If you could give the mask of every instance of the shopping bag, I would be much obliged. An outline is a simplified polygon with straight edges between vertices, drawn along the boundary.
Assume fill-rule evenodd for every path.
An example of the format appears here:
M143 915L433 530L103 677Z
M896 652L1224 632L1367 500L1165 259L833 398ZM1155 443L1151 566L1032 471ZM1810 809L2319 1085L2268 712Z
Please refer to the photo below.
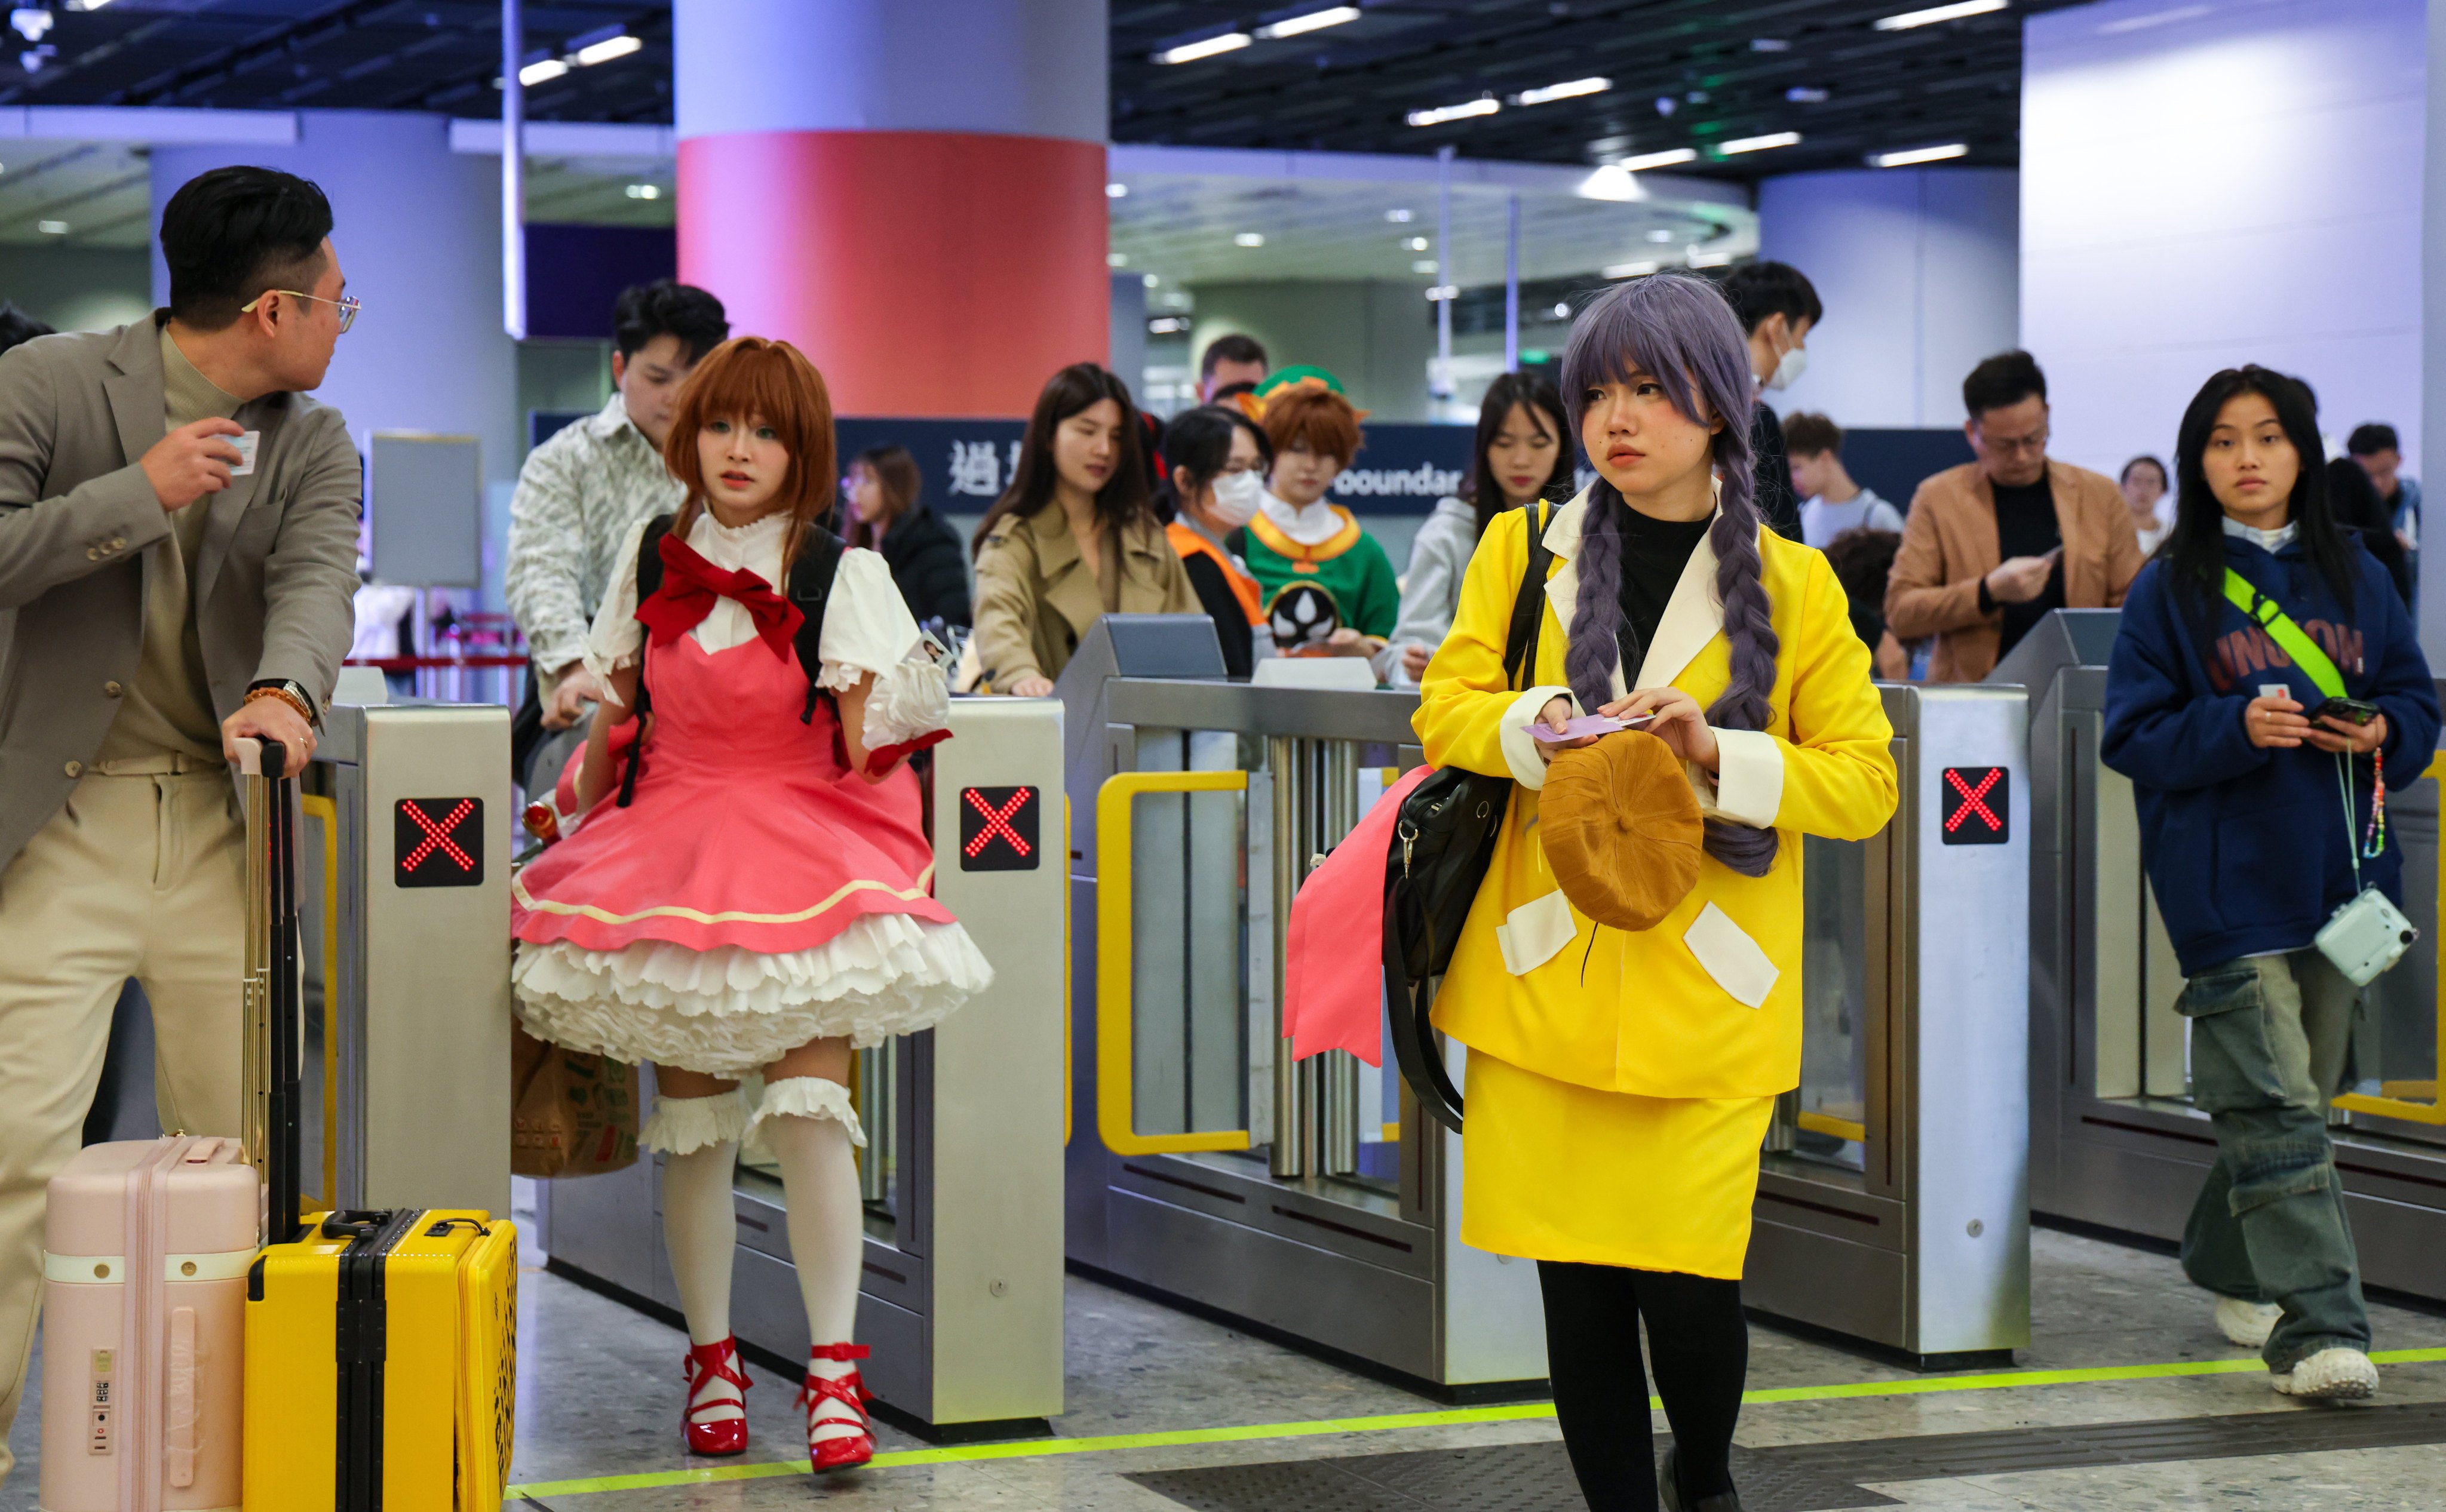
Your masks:
M627 1167L636 1160L638 1081L636 1067L599 1055L574 1051L537 1038L513 1023L513 1173L540 1179L610 1173Z

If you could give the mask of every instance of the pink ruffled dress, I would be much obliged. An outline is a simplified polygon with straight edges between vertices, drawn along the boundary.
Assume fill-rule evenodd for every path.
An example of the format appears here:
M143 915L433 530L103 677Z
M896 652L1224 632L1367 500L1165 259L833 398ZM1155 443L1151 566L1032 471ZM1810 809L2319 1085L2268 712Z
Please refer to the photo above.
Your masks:
M728 1077L754 1071L812 1039L844 1036L862 1048L933 1025L991 980L991 969L957 921L931 895L932 853L921 829L919 784L904 762L875 785L841 767L829 700L802 723L810 685L794 650L762 638L740 602L721 597L694 628L646 655L651 722L630 807L606 797L578 826L512 879L517 1010L532 1034L563 1046ZM925 742L949 718L944 680L879 555L856 549L844 552L820 627L820 685L839 690L871 674L865 736L870 749ZM587 665L600 678L645 652L634 590L641 526L631 533L588 645ZM705 515L686 543L715 567L780 584L783 518L773 515L734 532Z

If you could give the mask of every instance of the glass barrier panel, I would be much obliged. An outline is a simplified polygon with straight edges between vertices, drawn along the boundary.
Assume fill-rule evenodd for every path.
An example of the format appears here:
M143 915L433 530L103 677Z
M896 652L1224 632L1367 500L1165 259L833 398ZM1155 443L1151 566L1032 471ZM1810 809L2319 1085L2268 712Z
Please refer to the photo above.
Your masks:
M1870 940L1869 888L1885 883L1870 874L1868 843L1806 836L1804 840L1804 922L1802 1067L1790 1153L1856 1170L1864 1169L1871 1010L1868 990L1870 952L1885 943Z

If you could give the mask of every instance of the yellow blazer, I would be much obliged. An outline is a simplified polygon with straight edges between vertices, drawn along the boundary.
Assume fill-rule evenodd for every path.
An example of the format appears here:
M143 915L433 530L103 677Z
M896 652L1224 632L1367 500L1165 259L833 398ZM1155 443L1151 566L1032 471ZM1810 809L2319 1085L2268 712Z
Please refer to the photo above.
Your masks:
M1554 513L1544 539L1554 554L1533 682L1525 693L1508 689L1502 661L1513 605L1528 561L1524 513L1511 510L1493 522L1470 562L1451 632L1425 670L1415 724L1429 763L1515 778L1512 809L1435 1005L1436 1025L1472 1049L1556 1080L1654 1098L1730 1098L1772 1095L1798 1085L1801 1034L1803 909L1801 835L1859 839L1876 834L1896 809L1897 776L1870 653L1851 626L1846 595L1822 553L1761 530L1763 578L1779 644L1771 726L1761 732L1719 731L1720 775L1688 768L1704 813L1781 831L1779 855L1765 877L1748 878L1706 858L1693 891L1661 925L1638 933L1592 926L1563 896L1533 832L1546 769L1525 726L1552 697L1569 697L1563 663L1579 585L1575 567L1586 493ZM1675 588L1634 686L1674 685L1708 707L1727 686L1729 649L1713 587L1716 555L1703 538Z

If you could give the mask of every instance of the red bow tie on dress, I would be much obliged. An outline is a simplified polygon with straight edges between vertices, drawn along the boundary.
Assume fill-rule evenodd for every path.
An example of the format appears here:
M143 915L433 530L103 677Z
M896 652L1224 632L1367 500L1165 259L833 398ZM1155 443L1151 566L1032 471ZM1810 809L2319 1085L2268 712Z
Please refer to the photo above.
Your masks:
M661 537L658 550L666 570L657 590L639 607L634 617L649 628L651 645L665 646L703 622L719 598L730 598L747 611L756 625L758 636L779 657L786 661L792 654L794 639L804 619L802 611L777 594L762 577L746 569L722 570L676 537L667 533Z

